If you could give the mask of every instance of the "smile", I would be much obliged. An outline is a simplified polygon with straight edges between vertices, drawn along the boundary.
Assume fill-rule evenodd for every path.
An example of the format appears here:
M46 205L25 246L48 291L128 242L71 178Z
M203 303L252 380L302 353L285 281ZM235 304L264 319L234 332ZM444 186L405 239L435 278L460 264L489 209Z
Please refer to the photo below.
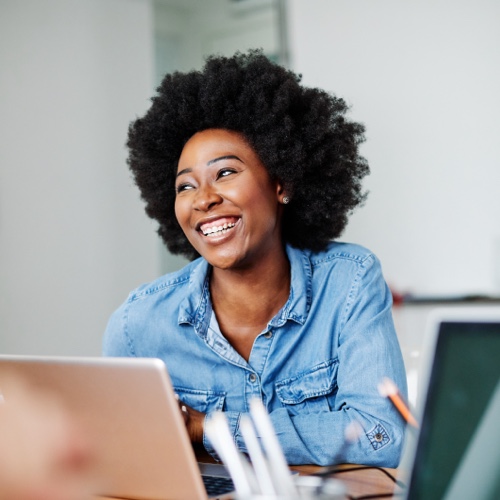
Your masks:
M227 232L234 227L235 223L231 223L229 224L225 224L222 226L218 226L211 228L210 228L205 231L201 230L205 236L216 236L220 234L223 234Z
M226 233L232 230L236 224L238 220L230 220L223 218L225 219L220 219L211 223L202 224L200 227L200 230L204 236L209 237L216 237Z

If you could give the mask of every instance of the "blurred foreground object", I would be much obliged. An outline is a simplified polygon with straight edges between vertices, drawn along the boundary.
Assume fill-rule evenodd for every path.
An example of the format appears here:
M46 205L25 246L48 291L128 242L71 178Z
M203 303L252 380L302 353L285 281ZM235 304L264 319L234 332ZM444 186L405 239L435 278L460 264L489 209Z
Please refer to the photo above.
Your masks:
M0 500L81 500L89 498L90 481L91 449L76 420L52 394L45 392L40 392L17 377L2 377L0 384Z

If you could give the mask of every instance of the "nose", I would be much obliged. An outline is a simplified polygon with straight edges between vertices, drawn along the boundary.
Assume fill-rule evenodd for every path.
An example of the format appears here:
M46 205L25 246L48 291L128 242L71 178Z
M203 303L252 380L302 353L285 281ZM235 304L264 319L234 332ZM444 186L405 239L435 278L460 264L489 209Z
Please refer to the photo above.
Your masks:
M210 210L214 207L221 203L222 203L223 199L218 192L214 190L211 186L206 185L204 186L200 186L197 191L196 197L194 201L194 209L200 211L206 212Z

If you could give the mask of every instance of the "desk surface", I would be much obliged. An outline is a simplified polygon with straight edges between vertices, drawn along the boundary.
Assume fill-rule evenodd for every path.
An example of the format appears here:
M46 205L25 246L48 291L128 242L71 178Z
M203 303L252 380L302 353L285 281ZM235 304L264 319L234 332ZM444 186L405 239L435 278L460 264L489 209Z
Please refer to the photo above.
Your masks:
M296 470L301 474L322 474L329 473L327 477L342 480L347 489L347 494L349 498L355 498L366 495L383 495L384 497L388 494L399 493L401 489L389 476L396 478L398 473L397 469L383 468L372 468L365 466L344 464L333 467L305 466L292 467L292 470ZM384 474L385 470L389 475ZM327 473L332 470L335 472Z
M354 498L366 495L378 495L398 493L401 489L383 472L375 468L369 468L362 466L344 464L333 468L308 465L291 467L292 470L296 471L300 474L309 475L319 473L325 473L333 469L337 472L328 473L328 477L342 480L346 486L349 497ZM394 477L397 475L397 470L386 468L384 470ZM117 500L116 498L104 497L95 497L94 500Z

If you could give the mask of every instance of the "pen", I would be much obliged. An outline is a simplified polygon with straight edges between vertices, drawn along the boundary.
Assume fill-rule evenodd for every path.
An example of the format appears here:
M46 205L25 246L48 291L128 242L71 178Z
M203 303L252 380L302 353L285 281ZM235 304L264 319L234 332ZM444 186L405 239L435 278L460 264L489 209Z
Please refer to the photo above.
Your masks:
M389 378L385 377L382 381L378 386L379 392L382 396L389 398L392 403L405 421L413 427L418 429L419 426L416 419L412 414L407 404L403 399L395 383Z
M217 412L207 422L205 426L205 431L212 445L229 471L239 497L244 498L250 498L254 492L253 478L250 475L250 469L246 460L238 450L231 435L226 417L222 412Z
M260 489L261 494L272 497L277 495L271 475L268 462L258 441L251 419L248 415L242 415L240 421L240 430L253 466L254 467L256 479Z
M262 440L263 446L265 451L275 479L275 485L279 494L286 498L293 498L298 496L297 490L293 481L292 477L268 414L261 400L254 397L249 403L251 416L257 430Z

